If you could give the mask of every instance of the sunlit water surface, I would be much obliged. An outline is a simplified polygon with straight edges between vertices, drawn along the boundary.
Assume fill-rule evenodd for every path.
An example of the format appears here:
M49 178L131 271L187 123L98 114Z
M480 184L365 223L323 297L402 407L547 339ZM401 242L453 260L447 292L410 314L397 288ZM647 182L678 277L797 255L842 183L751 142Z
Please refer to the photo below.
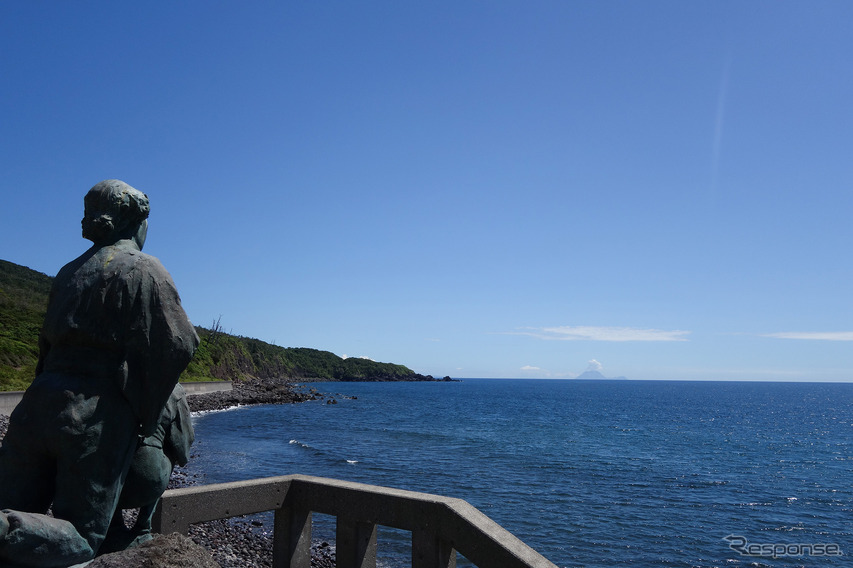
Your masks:
M338 403L312 402L293 405L252 407L200 415L195 419L196 441L189 471L203 475L204 484L299 473L440 494L465 499L561 567L664 566L844 566L848 557L792 557L742 556L722 539L734 533L753 543L836 544L845 555L853 555L853 384L500 380L470 379L454 383L320 383L312 385L326 393L357 396L357 400L335 396ZM379 553L384 566L405 566L409 557L408 537L395 531L380 531ZM315 531L317 538L333 540L333 522L321 519Z

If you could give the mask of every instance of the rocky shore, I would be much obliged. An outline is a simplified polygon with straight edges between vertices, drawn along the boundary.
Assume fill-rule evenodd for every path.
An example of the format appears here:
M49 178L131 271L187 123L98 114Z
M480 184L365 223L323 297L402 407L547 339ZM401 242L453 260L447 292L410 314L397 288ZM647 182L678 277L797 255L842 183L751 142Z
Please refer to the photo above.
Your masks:
M210 551L217 562L224 568L266 568L272 566L272 539L271 528L264 527L259 520L238 518L227 520L218 520L191 526L188 537ZM252 379L247 381L235 382L232 390L192 395L187 398L191 411L196 412L218 410L246 405L295 403L327 398L312 387L306 392L298 389L294 382L284 379ZM312 568L335 568L334 547L325 541L312 544ZM185 468L175 467L169 487L174 488L192 485L197 482L196 477ZM331 398L326 401L330 403L335 400Z
M314 389L308 392L304 392L297 390L295 383L287 379L251 379L246 381L234 382L232 390L190 395L187 399L192 412L220 410L237 406L264 404L281 404L302 402L315 399L322 396Z
M190 526L189 537L212 553L214 559L224 568L266 568L272 566L272 529L265 527L256 519L226 519ZM312 387L308 391L299 390L294 382L284 379L253 379L234 383L233 390L191 395L186 398L193 413L258 404L289 404L327 398ZM311 548L311 568L335 568L334 547L326 542L315 542ZM195 484L198 480L184 468L175 467L169 488L184 487ZM329 398L327 402L332 403L335 398Z
M272 527L266 527L257 519L236 518L203 523L191 526L188 537L209 551L222 568L267 568L272 566ZM233 390L220 392L190 395L187 399L192 412L219 410L236 406L263 404L281 404L303 402L309 400L326 399L328 403L335 403L335 398L328 398L313 388L303 392L291 381L283 379L255 379L234 384ZM334 546L326 542L317 542L312 545L312 568L335 568ZM176 467L172 474L169 488L178 488L193 485L199 482L198 476L186 468ZM4 436L8 425L8 416L0 415L0 440ZM131 524L136 511L126 514L126 521Z

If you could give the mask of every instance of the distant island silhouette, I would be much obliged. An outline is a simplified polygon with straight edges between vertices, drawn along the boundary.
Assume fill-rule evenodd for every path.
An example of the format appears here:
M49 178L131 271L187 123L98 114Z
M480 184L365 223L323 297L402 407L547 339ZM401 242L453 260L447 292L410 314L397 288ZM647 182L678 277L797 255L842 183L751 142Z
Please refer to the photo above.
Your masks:
M627 378L623 376L613 377L605 377L600 371L596 370L587 370L574 379L591 380L601 379L608 380L627 380Z

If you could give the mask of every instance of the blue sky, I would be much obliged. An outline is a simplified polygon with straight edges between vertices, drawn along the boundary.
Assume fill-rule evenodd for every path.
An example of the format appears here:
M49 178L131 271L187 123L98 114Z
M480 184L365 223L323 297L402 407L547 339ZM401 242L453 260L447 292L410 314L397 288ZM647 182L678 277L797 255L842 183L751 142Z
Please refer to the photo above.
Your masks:
M146 252L159 257L175 279L191 320L206 327L219 317L225 330L286 346L306 346L407 365L418 372L459 377L572 377L589 368L634 379L853 380L853 265L848 250L853 239L853 104L853 4L846 2L519 1L355 2L6 2L0 3L0 192L0 257L52 275L88 246L80 236L83 194L100 179L119 178L150 195L152 209Z

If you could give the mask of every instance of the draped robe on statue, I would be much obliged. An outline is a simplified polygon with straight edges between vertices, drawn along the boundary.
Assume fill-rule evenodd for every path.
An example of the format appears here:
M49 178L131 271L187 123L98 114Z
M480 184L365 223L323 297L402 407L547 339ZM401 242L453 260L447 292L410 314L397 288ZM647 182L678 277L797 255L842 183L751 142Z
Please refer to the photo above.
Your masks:
M7 513L10 527L5 539L0 540L0 566L67 566L93 558L106 534L139 439L155 432L161 411L198 344L198 338L182 307L172 279L157 259L140 251L129 239L105 246L95 246L60 270L53 285L40 341L40 357L35 379L10 417L9 429L0 449L0 509ZM53 517L43 515L52 506Z

